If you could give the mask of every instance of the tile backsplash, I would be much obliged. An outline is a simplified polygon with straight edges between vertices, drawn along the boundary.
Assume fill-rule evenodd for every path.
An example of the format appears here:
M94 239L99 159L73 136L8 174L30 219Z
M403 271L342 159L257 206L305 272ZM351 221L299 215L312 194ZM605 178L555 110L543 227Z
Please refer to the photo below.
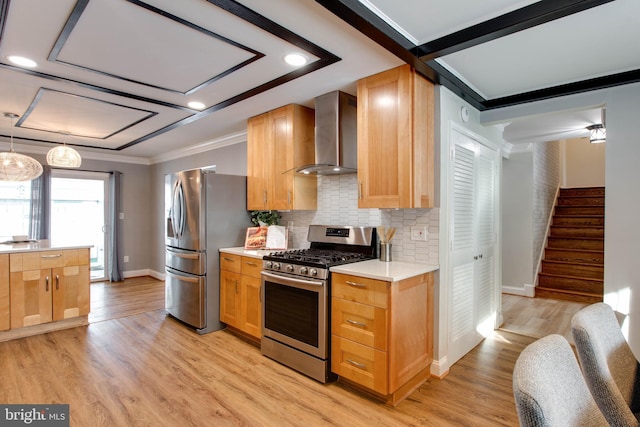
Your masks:
M307 248L310 243L306 241L308 225L313 224L334 225L375 226L396 227L397 231L392 240L392 259L398 261L417 262L438 265L439 257L439 208L425 209L357 209L358 191L357 174L347 174L345 175L330 175L318 176L318 209L314 211L282 211L280 224L289 227L289 248ZM426 241L411 241L411 226L427 227Z

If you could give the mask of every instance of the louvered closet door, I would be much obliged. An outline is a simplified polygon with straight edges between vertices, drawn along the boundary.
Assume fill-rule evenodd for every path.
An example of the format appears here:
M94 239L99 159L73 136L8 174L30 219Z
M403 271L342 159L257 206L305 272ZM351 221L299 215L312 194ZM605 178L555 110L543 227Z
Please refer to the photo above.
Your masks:
M496 172L497 152L488 148L467 135L453 129L451 134L452 142L450 189L451 201L451 229L449 285L449 346L448 357L451 365L478 344L494 326L493 320L496 309L493 302L497 284L495 282L495 260L494 256L496 239L495 223L496 219Z

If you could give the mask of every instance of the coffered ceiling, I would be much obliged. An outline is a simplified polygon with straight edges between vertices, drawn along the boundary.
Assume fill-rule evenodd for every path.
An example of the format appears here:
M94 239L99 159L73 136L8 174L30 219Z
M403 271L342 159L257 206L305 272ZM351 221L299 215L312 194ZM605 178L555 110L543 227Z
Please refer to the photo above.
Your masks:
M640 44L628 40L640 40L640 3L636 0L544 0L539 2L504 0L479 1L409 0L144 0L0 0L0 111L21 115L14 129L15 141L27 150L45 150L64 141L85 153L116 155L153 161L213 144L242 138L248 117L291 102L313 106L313 97L337 89L354 93L357 79L408 62L429 78L444 85L481 110L640 80ZM295 68L282 61L285 53L302 53L309 64ZM7 59L12 54L34 59L36 67L17 66ZM576 131L582 122L568 120L553 125L557 131ZM524 135L514 125L504 134L515 142ZM2 117L0 135L6 141L10 124ZM600 113L596 108L591 115L579 112L583 121L597 120ZM202 110L187 106L192 100L205 104Z

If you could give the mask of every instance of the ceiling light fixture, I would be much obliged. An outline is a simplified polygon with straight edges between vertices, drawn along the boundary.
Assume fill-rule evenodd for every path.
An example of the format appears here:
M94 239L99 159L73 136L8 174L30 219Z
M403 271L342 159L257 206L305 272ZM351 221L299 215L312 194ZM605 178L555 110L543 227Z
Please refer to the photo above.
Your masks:
M606 140L606 128L601 124L595 124L590 126L585 129L588 129L590 133L590 143L604 143Z
M79 153L73 148L66 146L63 139L63 145L52 148L47 154L46 158L49 165L54 167L71 168L77 168L81 166L82 159ZM68 132L63 135L68 135Z
M187 104L188 107L193 109L200 110L204 109L205 108L205 104L201 102L196 101L192 101Z
M304 65L308 62L308 58L305 56L299 53L290 53L284 56L284 61L288 64L292 66L300 66Z
M16 153L13 147L13 119L20 117L13 113L4 113L4 116L11 119L10 148L9 152L0 152L0 180L5 181L26 181L35 179L42 174L43 170L42 165L36 160L28 156Z
M33 68L37 66L37 63L33 60L25 57L13 55L7 57L8 60L16 65L22 66L24 67Z

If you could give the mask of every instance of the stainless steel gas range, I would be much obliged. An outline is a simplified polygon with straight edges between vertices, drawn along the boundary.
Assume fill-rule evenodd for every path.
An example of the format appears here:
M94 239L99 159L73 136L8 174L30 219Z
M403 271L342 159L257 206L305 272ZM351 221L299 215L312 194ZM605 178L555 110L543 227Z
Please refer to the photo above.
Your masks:
M375 227L330 226L310 225L308 232L309 249L293 250L273 253L263 258L262 284L263 318L263 335L261 347L263 354L312 378L324 383L336 379L330 368L330 310L331 296L329 267L376 258L377 239Z

